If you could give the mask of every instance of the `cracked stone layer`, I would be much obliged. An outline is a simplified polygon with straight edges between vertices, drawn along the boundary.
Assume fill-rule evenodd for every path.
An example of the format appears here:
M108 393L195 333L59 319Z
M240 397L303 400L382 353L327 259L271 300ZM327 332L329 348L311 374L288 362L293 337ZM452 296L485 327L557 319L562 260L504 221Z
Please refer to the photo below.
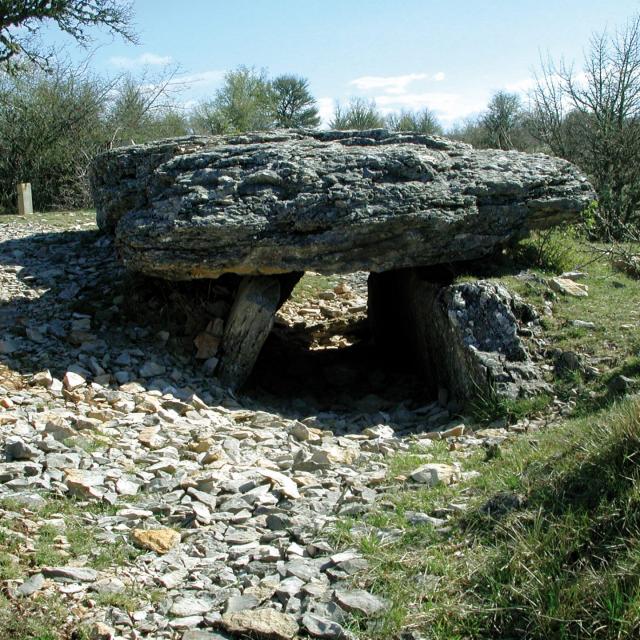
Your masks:
M100 155L93 163L91 175L99 227L114 234L121 257L127 268L173 280L216 277L227 272L245 275L263 275L311 270L325 274L387 270L480 258L535 228L545 228L574 219L595 196L589 183L576 167L563 160L544 155L494 150L475 150L468 145L439 138L380 130L340 132L306 130L253 133L235 136L182 138L113 150Z

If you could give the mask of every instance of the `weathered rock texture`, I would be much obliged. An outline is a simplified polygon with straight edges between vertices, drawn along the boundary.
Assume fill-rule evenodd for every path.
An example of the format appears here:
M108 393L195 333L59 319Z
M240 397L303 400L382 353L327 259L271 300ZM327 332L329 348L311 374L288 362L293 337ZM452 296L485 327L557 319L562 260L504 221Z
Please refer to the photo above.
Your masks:
M498 284L482 281L446 285L426 279L418 270L409 269L371 275L369 281L369 314L376 339L381 346L398 357L413 360L420 370L433 395L439 386L446 388L455 399L461 402L489 397L494 393L511 398L530 395L547 388L519 335L524 325L536 319L534 310Z
M191 137L114 150L97 157L92 168L92 182L100 227L114 233L121 257L128 268L170 279L213 278L228 272L246 275L267 275L309 270L325 273L346 273L358 270L377 271L466 260L487 255L503 244L524 235L530 228L543 228L574 218L594 196L589 184L577 169L566 161L546 156L494 150L473 150L469 145L421 135L372 130L358 132L312 131L257 133L227 137Z

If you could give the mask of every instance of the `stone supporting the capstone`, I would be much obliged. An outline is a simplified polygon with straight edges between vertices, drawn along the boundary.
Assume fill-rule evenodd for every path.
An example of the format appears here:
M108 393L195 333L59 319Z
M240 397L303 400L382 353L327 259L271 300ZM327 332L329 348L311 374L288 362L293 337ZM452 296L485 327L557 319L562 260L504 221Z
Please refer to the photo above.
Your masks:
M533 394L547 388L518 335L519 323L518 315L525 321L534 319L535 313L500 285L485 281L456 284L426 278L436 275L433 270L407 269L382 273L371 273L369 280L369 316L374 337L380 348L398 358L408 359L416 365L425 382L427 392L434 395L440 386L446 388L457 401L462 403L479 398L488 398L495 394L512 398Z
M278 278L274 276L243 277L238 290L226 324L222 342L222 354L218 376L222 383L233 389L239 388L246 380L250 374L261 349L273 326L275 315L280 303L281 295L281 286Z

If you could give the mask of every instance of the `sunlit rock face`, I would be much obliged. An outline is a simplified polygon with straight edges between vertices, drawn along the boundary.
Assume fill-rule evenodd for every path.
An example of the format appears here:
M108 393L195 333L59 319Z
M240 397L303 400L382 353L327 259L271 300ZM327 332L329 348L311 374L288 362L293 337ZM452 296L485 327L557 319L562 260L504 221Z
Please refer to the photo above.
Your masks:
M99 156L92 165L92 182L99 227L115 235L120 257L133 270L174 280L217 277L222 274L269 275L311 270L322 273L345 273L359 270L380 271L461 261L482 257L533 229L548 227L574 219L595 196L590 185L577 168L564 160L543 155L495 150L476 150L466 144L412 133L391 133L385 130L355 131L301 131L256 132L233 136L180 138L113 150Z

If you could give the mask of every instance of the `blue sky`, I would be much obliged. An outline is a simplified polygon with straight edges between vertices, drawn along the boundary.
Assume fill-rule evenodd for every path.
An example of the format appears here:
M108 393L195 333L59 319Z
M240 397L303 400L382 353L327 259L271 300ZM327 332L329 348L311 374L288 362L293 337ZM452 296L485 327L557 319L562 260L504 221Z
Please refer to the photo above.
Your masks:
M434 110L445 127L482 110L491 94L498 89L527 92L541 53L580 61L592 32L615 28L640 11L640 0L455 0L182 0L134 0L135 22L141 41L135 47L96 31L92 64L99 73L158 71L165 64L180 65L179 77L185 87L179 99L185 104L212 97L226 71L244 65L267 69L270 74L293 73L307 77L326 121L330 116L336 99L345 102L353 95L375 100L381 111L428 107ZM66 55L78 59L87 54L67 43ZM59 44L69 41L49 30L44 38Z

